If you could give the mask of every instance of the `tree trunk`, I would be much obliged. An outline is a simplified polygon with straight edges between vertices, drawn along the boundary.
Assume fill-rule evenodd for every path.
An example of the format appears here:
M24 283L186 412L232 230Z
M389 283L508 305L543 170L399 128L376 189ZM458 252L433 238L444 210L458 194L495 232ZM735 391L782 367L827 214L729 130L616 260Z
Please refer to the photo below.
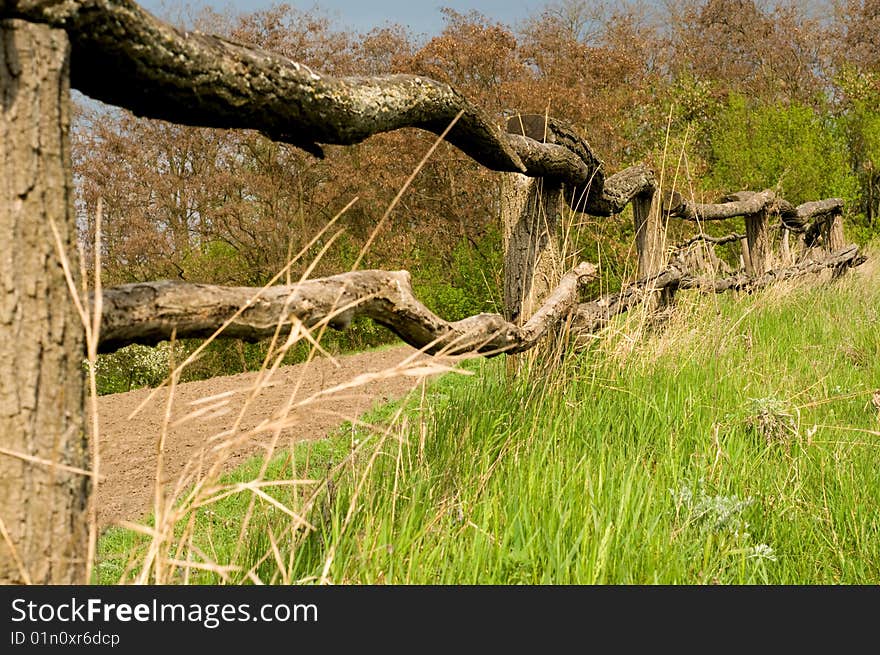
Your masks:
M502 191L502 212L504 263L504 286L503 291L504 315L507 320L517 325L525 323L542 303L551 290L557 285L562 275L561 252L557 234L562 207L561 185L542 178L531 178L514 173L504 175Z
M771 270L773 262L771 257L767 213L764 209L754 214L745 217L746 231L749 254L749 259L751 266L751 275L757 277Z
M632 202L635 234L635 242L638 259L637 279L645 279L660 271L665 264L665 232L663 222L659 208L659 195L653 188L634 197ZM664 306L672 302L675 290L671 288L665 288L658 291L650 305L651 309Z
M664 266L664 232L660 214L656 205L657 192L651 190L636 196L633 200L633 210L636 246L638 257L638 278L642 279L659 271Z
M60 467L89 468L88 444L83 429L84 390L82 366L83 352L83 326L72 304L50 226L53 219L68 253L75 237L69 141L69 43L64 31L14 20L0 20L0 94L3 98L0 132L0 240L4 244L0 264L3 294L0 300L0 447L0 515L9 536L0 543L0 583L84 583L87 531L86 510L90 489L89 478Z
M828 254L834 253L845 247L845 241L843 231L843 222L841 213L834 213L826 222L823 227L823 236L824 248Z

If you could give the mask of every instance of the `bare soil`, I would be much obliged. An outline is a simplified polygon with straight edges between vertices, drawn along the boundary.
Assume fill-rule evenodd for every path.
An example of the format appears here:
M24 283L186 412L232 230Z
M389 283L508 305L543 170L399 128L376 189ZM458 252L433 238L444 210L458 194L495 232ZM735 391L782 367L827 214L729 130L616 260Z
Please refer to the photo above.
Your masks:
M271 379L271 386L262 389L247 403L259 374L248 373L177 385L169 408L169 389L163 389L134 417L129 417L153 390L146 389L99 397L102 481L97 492L99 526L103 528L120 520L139 521L152 510L157 468L158 445L164 430L163 481L167 490L173 490L185 471L204 470L216 454L212 452L238 420L237 443L221 455L221 470L228 471L252 456L263 453L273 438L273 429L247 434L262 423L279 418L279 411L293 398L294 403L320 392L348 382L362 374L390 371L416 352L409 346L336 357L337 367L327 358L316 359L310 363L279 368ZM358 417L376 405L404 396L420 383L418 377L388 374L362 385L340 390L290 412L278 444L282 449L294 441L324 438L345 421Z

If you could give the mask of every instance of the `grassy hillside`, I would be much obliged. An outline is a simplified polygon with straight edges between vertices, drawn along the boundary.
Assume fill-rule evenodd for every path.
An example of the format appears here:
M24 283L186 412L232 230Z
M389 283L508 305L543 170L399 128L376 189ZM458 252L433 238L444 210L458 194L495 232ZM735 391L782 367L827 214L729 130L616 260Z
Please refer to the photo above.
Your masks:
M385 432L349 427L333 440L299 447L293 458L277 459L268 474L277 478L323 477L333 463L333 482L310 495L297 485L270 490L275 499L307 517L317 530L296 529L289 514L261 500L245 531L240 525L251 495L240 492L203 509L185 533L206 560L242 567L222 573L230 581L253 579L276 582L329 580L335 583L880 583L880 418L871 393L880 389L880 273L875 252L867 264L839 281L818 285L813 279L748 296L702 297L680 294L673 316L662 325L649 325L638 312L621 318L586 350L551 367L526 366L512 378L503 358L466 363L473 376L447 375L405 405L385 407L373 420L390 426ZM116 582L130 559L141 557L148 539L115 529L102 540L101 582ZM260 466L253 462L229 479L250 480ZM188 581L218 581L218 573L200 572Z

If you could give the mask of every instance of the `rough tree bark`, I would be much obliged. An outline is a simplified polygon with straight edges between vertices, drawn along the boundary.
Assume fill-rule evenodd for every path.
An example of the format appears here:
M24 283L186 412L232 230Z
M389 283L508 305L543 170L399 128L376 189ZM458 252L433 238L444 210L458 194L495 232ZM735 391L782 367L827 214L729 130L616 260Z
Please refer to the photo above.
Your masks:
M0 95L3 104L0 125L0 239L4 244L0 264L0 446L0 515L10 538L0 543L0 583L84 583L87 530L86 507L89 491L89 479L62 466L89 469L89 454L83 428L84 389L82 368L83 328L69 296L49 222L54 220L68 253L75 236L68 132L70 119L68 74L69 44L64 31L14 20L0 20Z
M753 268L750 255L748 241L745 235L740 239L741 253L741 268L749 274L752 274Z
M684 263L687 269L695 273L715 275L720 272L728 273L732 272L729 265L716 255L714 246L723 245L746 239L744 234L734 233L719 237L713 237L701 232L675 247L672 252L671 259L679 259Z
M737 241L745 238L745 235L738 233L733 233L720 237L713 237L707 234L701 233L676 246L675 250L682 250L686 249L692 245L701 242L716 245L723 245Z
M789 266L794 263L790 245L790 235L791 231L785 227L781 227L782 233L780 244L780 258L782 266Z
M448 85L420 76L332 77L277 54L195 31L181 31L153 17L131 0L0 0L0 14L46 24L68 30L73 49L72 86L103 102L127 108L136 114L188 125L260 130L274 140L291 143L321 157L321 144L351 145L377 133L415 126L440 134L460 111L464 112L446 138L480 163L495 170L522 171L524 167L500 128L481 110Z
M505 318L515 324L521 324L531 316L557 282L561 274L562 263L558 233L561 211L562 189L560 184L540 178L531 178L515 173L504 174L502 185L502 233L504 257L503 304Z
M769 231L767 210L763 209L756 213L746 216L745 221L750 267L749 274L756 277L770 270L773 265Z
M838 251L844 246L843 221L841 212L838 211L831 214L824 224L823 231L823 241L824 249L830 254Z
M621 212L634 198L654 190L656 186L655 176L651 169L643 165L635 165L601 180L591 182L589 189L589 196L586 212L596 216L610 216Z
M774 191L766 190L759 192L740 192L726 196L717 203L710 204L694 203L681 198L680 202L672 204L668 209L670 215L689 221L699 221L722 220L740 216L748 216L756 214L778 200Z
M665 263L665 238L664 221L660 211L660 195L652 185L634 197L632 201L635 233L635 243L638 261L637 268L638 279L648 278L662 269ZM670 287L658 289L651 302L651 309L655 309L666 305L672 302L675 290Z
M558 231L562 207L562 183L552 178L533 178L514 173L503 175L501 206L503 260L503 310L505 318L518 326L527 321L562 276L561 250L558 237ZM581 162L570 150L555 145L553 123L538 115L518 115L509 119L507 129L513 138L537 144L559 147Z
M521 172L534 177L555 176L572 188L566 197L575 209L601 217L617 213L634 197L653 184L653 175L644 166L635 166L605 179L601 161L571 128L551 125L557 144L542 144L504 134L488 115L448 85L422 76L396 75L333 78L272 52L244 46L210 34L180 31L150 15L131 0L0 0L0 17L19 18L68 30L73 49L72 84L84 93L108 103L127 108L138 115L192 125L260 130L274 140L291 143L321 157L321 144L354 144L378 133L414 126L441 134L459 112L463 112L446 139L491 170ZM664 210L688 220L710 220L752 214L776 197L772 191L762 191L743 203L712 205L691 204L681 198L664 200Z
M811 223L822 223L834 214L841 213L844 205L843 200L839 198L831 198L822 200L806 202L796 207L784 207L780 214L784 226L797 232L803 232L809 228Z
M664 252L665 248L663 222L657 205L658 195L652 188L638 195L633 200L633 210L636 248L638 256L638 278L645 278L660 270L664 263Z
M429 353L457 354L471 352L487 354L514 353L527 350L576 308L580 286L596 276L597 268L594 264L582 263L565 275L540 308L520 327L495 314L481 314L450 323L432 313L413 296L409 273L405 271L358 271L312 280L289 286L274 286L266 288L231 287L164 281L130 284L104 290L100 351L107 352L131 343L154 344L171 337L207 337L226 325L221 336L255 340L272 336L278 325L293 327L297 321L310 328L325 320L334 329L345 329L355 317L364 316L386 326L408 343Z

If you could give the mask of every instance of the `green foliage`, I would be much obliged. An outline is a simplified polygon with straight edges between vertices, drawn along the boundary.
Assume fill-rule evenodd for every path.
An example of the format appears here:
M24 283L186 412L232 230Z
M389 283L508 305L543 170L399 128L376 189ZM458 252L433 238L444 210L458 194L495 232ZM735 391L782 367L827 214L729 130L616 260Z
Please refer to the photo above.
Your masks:
M124 347L113 353L99 355L96 362L96 381L99 395L124 392L143 387L152 387L161 383L169 375L172 360L179 364L185 356L185 350L179 342L174 349L169 342L163 342L155 347L151 347L135 344Z
M861 100L854 102L851 109L846 116L847 125L853 150L853 156L857 158L859 166L871 170L880 169L880 111L877 106L880 101L880 93L875 98L868 100Z
M852 169L859 180L859 207L863 218L862 233L856 236L864 238L872 236L877 228L880 215L880 108L880 80L877 75L844 68L839 77L839 83L846 97L841 117L846 132Z
M190 280L209 281L220 284L241 283L256 284L261 282L248 272L248 265L237 249L230 244L219 240L211 240L204 242L187 254L182 263L184 278Z
M692 139L699 141L703 139L712 128L716 117L721 108L714 94L714 88L710 80L700 78L688 72L683 72L674 79L669 93L674 99L671 118L673 130L680 132L686 128L690 130Z
M787 106L752 103L742 96L732 94L726 107L720 112L716 128L711 136L711 168L708 181L715 187L727 191L778 188L789 201L795 204L827 197L841 197L850 202L857 197L858 182L850 170L846 141L840 127L827 115L818 113L812 108L794 103Z
M501 283L502 255L499 230L491 229L480 242L472 243L467 240L461 240L452 251L451 263L421 252L422 265L413 272L415 294L427 307L446 320L455 321L476 314L487 312L499 312L501 303L500 296Z

